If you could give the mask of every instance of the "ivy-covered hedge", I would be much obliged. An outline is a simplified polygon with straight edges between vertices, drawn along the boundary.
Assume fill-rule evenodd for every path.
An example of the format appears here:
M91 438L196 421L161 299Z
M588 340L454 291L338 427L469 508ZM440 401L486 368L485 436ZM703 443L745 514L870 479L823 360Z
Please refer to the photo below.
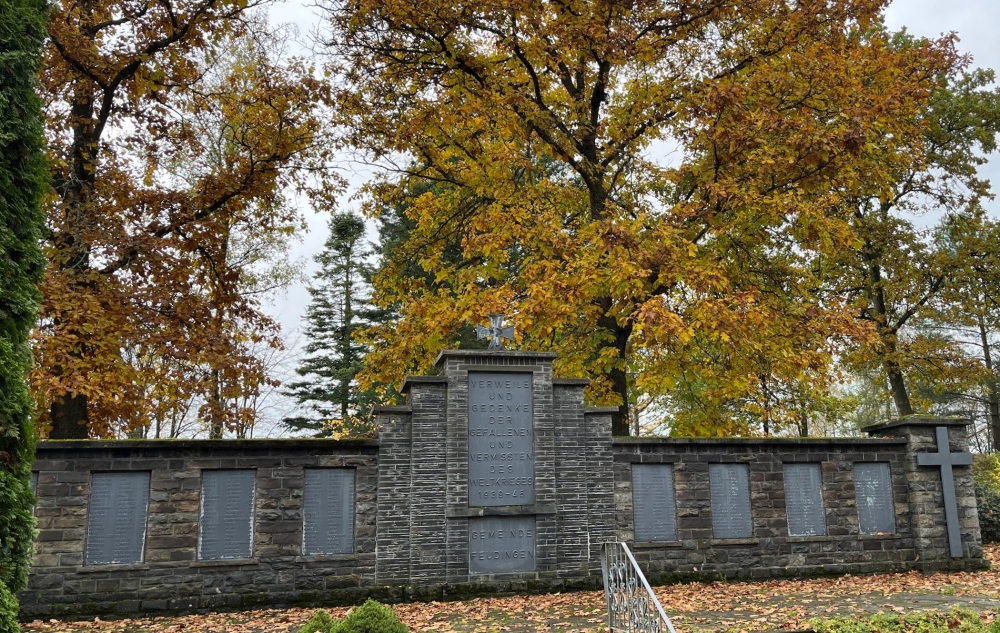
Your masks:
M973 473L980 525L984 543L1000 543L1000 454L979 454L974 456L973 467Z
M1 0L0 5L0 633L17 631L17 603L13 595L26 585L34 534L34 521L31 510L34 499L30 489L30 470L34 457L34 430L32 424L32 403L24 380L31 361L27 335L35 322L38 299L37 284L44 269L44 260L38 246L43 224L41 204L46 185L46 169L43 152L41 103L35 92L42 43L46 35L46 2L42 0Z

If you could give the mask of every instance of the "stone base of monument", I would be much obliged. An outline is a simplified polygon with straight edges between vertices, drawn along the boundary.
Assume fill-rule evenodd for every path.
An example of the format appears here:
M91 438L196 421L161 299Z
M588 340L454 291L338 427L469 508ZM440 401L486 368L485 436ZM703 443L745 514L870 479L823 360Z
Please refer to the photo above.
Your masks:
M39 535L29 587L20 594L25 617L243 608L267 605L354 603L370 596L386 601L459 599L473 595L600 588L602 543L626 542L650 582L892 572L985 569L964 420L912 417L869 429L867 438L611 438L611 409L584 406L585 380L552 377L553 353L463 350L443 352L437 360L439 375L407 378L404 405L377 409L379 441L261 440L39 442L35 467Z

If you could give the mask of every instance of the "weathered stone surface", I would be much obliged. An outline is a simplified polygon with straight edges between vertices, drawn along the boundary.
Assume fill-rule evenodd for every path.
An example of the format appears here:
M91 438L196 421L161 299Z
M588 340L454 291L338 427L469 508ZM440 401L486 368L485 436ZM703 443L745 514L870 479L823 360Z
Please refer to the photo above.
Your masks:
M963 557L950 558L939 468L918 467L917 452L935 451L934 425L947 425L951 451L967 450L965 427L958 422L911 419L870 430L881 437L865 439L743 439L611 438L611 408L584 408L585 381L552 378L553 353L465 350L441 353L438 376L410 378L405 382L406 405L376 410L380 441L344 442L325 440L40 442L36 461L39 535L29 588L20 595L25 616L232 608L262 605L355 603L368 595L382 600L445 599L482 592L559 590L599 586L601 543L619 540L633 543L635 555L651 582L710 577L745 578L926 569L974 570L985 567L970 468L955 465L954 476ZM534 503L482 506L469 503L469 373L514 374L530 381ZM149 506L142 562L124 565L84 565L88 504L93 472L149 471ZM198 561L202 469L254 469L254 521L252 557L238 560ZM340 554L302 555L306 468L355 468L354 551ZM670 465L673 480L675 524L676 540L635 543L632 465ZM723 462L747 468L752 531L748 538L715 538L709 470ZM855 487L855 463L888 463L895 525L893 534L860 534ZM784 469L788 464L807 464L812 477L818 469L823 514L807 536L789 536ZM469 526L505 525L531 531L532 564L493 565ZM528 540L509 551L529 553Z
M329 587L356 589L375 586L375 526L378 452L377 442L338 442L330 440L289 440L227 441L196 441L40 442L35 469L39 474L37 518L41 529L28 588L20 594L23 615L114 613L240 606L246 593L262 594L264 602L289 603L318 586L326 594ZM93 471L128 470L151 473L149 507L143 562L129 565L83 565L88 499ZM253 558L241 561L197 561L201 468L256 469L257 494L255 504ZM355 552L348 556L319 557L306 568L302 564L302 521L303 467L351 467L356 469ZM287 565L281 579L260 578L259 574Z

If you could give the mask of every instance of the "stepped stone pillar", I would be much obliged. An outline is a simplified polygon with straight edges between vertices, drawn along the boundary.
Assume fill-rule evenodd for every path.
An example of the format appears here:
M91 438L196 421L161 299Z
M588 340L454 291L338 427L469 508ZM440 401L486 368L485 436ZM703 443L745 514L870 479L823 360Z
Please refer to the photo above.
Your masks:
M922 416L909 416L886 424L867 427L865 431L874 436L897 436L907 439L905 470L908 501L918 568L926 571L980 569L987 565L983 556L981 535L973 481L967 428L970 421L963 419Z
M461 592L461 585L488 582L517 588L597 586L600 582L600 543L616 539L610 409L584 409L583 392L587 380L552 378L553 353L493 350L446 350L437 359L438 376L408 377L403 387L407 405L377 409L380 438L379 487L377 534L377 583L388 585L412 585L419 591Z

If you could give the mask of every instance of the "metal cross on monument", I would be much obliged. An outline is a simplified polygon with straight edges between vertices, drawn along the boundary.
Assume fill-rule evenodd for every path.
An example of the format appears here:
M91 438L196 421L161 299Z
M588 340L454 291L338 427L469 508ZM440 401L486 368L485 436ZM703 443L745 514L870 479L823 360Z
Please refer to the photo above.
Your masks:
M936 433L937 452L917 453L917 462L919 466L936 466L940 467L947 528L949 541L950 555L955 558L962 557L961 536L953 471L953 466L967 466L972 464L972 455L968 452L951 452L948 437L947 426L937 426Z
M503 339L514 340L514 326L503 327L504 315L496 314L488 314L491 323L490 327L478 325L476 327L477 339L490 338L488 349L493 350L503 350Z

